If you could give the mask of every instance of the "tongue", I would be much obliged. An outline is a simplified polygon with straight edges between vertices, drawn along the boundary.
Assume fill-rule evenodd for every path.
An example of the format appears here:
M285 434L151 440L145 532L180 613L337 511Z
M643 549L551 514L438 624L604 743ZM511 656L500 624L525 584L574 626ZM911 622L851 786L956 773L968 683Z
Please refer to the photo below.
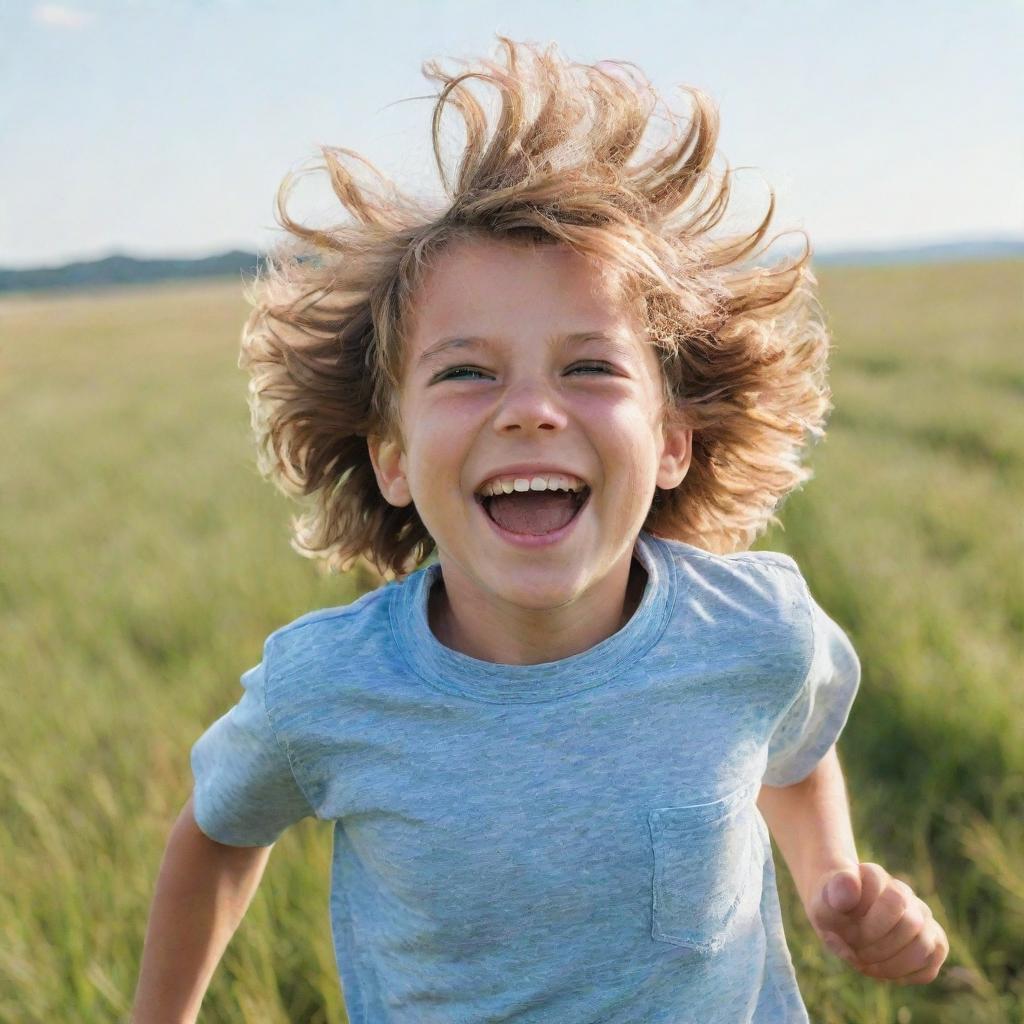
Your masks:
M576 499L564 491L515 491L488 499L485 508L493 520L504 529L516 533L540 535L554 531L566 525L575 515L577 508Z

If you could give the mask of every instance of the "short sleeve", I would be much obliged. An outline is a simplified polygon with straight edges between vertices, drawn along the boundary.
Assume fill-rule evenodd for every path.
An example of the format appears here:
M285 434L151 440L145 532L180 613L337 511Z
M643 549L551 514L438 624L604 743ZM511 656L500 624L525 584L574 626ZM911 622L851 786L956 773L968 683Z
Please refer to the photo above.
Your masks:
M267 710L265 694L266 648L263 661L240 676L243 693L238 703L206 730L192 747L190 757L194 779L193 814L200 829L213 840L230 846L267 846L273 844L286 828L302 818L315 815L295 777L288 758L272 726Z
M767 765L762 781L773 786L792 785L806 778L837 740L845 726L860 683L861 666L853 645L841 627L823 611L811 595L806 593L812 611L813 653L810 667L798 695L774 728L769 741Z

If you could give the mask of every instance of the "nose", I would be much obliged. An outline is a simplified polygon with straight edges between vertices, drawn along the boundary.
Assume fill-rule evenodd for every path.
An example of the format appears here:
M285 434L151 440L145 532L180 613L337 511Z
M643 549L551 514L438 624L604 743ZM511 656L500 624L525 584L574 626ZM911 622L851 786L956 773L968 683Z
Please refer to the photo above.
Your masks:
M513 432L532 432L536 430L556 430L565 427L567 418L551 388L535 380L527 380L510 387L505 393L494 421L494 428L498 433Z

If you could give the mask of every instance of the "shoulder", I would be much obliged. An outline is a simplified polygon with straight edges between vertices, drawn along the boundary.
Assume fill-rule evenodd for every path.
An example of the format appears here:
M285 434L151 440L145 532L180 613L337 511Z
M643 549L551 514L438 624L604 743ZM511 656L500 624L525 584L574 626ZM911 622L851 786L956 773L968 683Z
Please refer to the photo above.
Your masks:
M676 636L698 638L704 648L729 665L756 665L759 677L775 679L789 687L805 675L814 652L814 627L811 597L801 569L793 557L779 551L749 551L718 554L675 540L663 540L676 578Z
M348 604L312 610L283 625L270 634L268 638L282 641L294 639L301 633L318 632L357 627L360 622L368 619L381 610L379 606L386 597L388 591L393 584L388 584L363 594Z
M682 590L692 594L711 594L717 592L723 600L735 602L739 598L752 606L767 605L806 615L808 606L806 582L798 564L792 556L783 552L765 550L716 554L678 540L659 538Z
M392 631L390 620L391 590L396 584L388 584L363 594L349 604L310 611L274 630L265 640L263 655L266 708L276 730L294 745L312 722L320 721L325 709L335 707L344 695L378 677L391 661Z
M367 640L379 636L382 630L388 628L389 593L394 583L389 584L363 594L349 604L310 611L276 629L266 637L263 657L271 662L274 676L279 678L296 669L307 669L318 663L338 664L338 654L353 656L355 652L365 650Z

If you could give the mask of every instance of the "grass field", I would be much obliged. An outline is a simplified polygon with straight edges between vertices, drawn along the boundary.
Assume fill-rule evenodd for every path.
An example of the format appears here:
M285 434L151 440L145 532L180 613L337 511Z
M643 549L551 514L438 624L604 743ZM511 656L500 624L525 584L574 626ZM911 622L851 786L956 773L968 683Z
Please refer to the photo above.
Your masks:
M236 366L238 333L246 312L238 281L70 296L7 297L0 302L0 494L0 664L4 709L0 724L0 1022L123 1021L129 1011L156 872L170 827L191 790L188 751L201 732L238 699L240 673L258 662L266 634L311 608L347 603L360 589L352 579L324 577L287 547L289 504L257 475L249 442L244 375ZM938 980L927 986L895 987L856 975L817 944L775 848L789 942L811 1018L817 1024L995 1024L1024 1018L1024 262L818 271L835 341L831 381L836 405L827 439L810 456L816 476L779 513L785 525L756 544L794 555L818 600L851 635L864 667L861 691L839 746L848 781L859 854L909 882L948 932L952 951ZM253 904L214 978L201 1019L207 1024L299 1024L345 1020L331 945L327 904L331 829L305 819L280 839Z

